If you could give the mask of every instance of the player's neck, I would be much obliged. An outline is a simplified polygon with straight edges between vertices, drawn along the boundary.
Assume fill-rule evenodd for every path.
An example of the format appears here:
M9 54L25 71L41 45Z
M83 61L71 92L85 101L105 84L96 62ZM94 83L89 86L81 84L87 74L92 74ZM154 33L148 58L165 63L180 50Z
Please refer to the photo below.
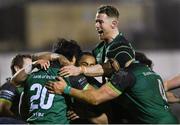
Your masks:
M112 33L108 39L106 41L107 43L111 43L117 36L119 33L120 32L116 30L113 32Z

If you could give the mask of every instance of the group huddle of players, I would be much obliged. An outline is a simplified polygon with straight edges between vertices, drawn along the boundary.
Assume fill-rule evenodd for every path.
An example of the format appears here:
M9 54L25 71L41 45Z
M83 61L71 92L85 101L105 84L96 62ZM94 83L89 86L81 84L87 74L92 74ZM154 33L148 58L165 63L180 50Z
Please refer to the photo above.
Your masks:
M178 123L177 119L172 113L168 103L167 94L164 88L162 77L152 70L152 61L147 58L143 53L136 52L132 46L118 30L118 24L119 12L114 6L105 5L98 8L95 20L95 26L101 41L92 52L92 54L88 52L83 53L80 46L73 40L59 39L54 44L52 52L43 52L29 55L27 54L19 54L14 57L11 63L12 78L8 79L7 83L3 84L0 91L0 115L2 116L0 119L0 123L13 123L50 124L88 123L106 124L111 123L165 123L169 123L173 124ZM97 75L98 76L102 77L102 80L96 80ZM171 93L173 99L178 99Z

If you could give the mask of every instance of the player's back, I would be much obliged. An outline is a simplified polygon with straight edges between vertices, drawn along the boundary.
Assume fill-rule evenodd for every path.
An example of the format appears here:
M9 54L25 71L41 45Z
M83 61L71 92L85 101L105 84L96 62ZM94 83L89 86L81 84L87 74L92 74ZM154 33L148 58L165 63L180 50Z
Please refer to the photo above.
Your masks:
M169 108L167 101L165 92L163 86L161 77L146 66L138 63L137 64L133 64L130 69L133 74L135 77L136 81L134 85L131 89L127 90L127 94L126 95L129 100L131 100L131 103L129 103L130 107L129 110L132 110L136 114L137 122L150 123L177 123L177 121L175 117L172 114Z
M59 65L58 67L50 66L51 67L47 70L40 70L31 74L26 81L25 92L25 96L27 96L29 103L29 115L27 120L29 123L42 124L65 124L69 123L66 116L67 105L66 104L65 99L62 95L58 95L49 93L45 87L45 84L49 81L55 81L55 79L57 75L59 70Z

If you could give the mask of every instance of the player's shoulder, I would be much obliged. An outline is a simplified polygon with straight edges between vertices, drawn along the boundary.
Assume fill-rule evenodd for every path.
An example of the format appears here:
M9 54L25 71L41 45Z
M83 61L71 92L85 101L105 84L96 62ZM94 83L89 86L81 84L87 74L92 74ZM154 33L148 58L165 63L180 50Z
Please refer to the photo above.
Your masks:
M116 42L115 42L109 45L109 51L112 51L116 49L121 49L130 48L130 44L126 42L118 41Z
M103 47L105 43L104 41L99 42L101 43L96 44L95 48L92 50L95 51Z
M0 90L5 89L15 89L16 87L11 83L10 78L7 78L5 83L0 87Z

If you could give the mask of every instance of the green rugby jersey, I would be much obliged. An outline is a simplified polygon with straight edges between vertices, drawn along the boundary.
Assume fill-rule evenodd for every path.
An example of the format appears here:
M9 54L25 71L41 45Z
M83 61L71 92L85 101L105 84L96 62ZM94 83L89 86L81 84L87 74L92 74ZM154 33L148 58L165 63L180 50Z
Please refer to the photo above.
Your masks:
M28 120L27 118L28 123L39 124L68 124L69 122L66 115L67 115L67 103L64 96L62 95L49 93L46 88L45 85L48 81L55 81L55 79L59 72L60 67L58 63L55 63L49 67L48 70L40 70L29 75L26 81L24 92L24 94L28 100L29 107L29 111ZM87 82L85 78L80 76L74 77L76 76L74 76L65 79L68 85L79 89L83 89L87 87Z
M121 61L118 62L120 62L119 64L121 68L124 68L125 64L129 61L135 58L135 52L130 43L131 42L128 42L122 34L123 33L121 33L116 36L116 37L112 42L108 43L103 41L97 45L95 49L92 52L94 56L95 56L98 63L100 64L105 62L109 59L111 58L116 59Z
M29 115L27 121L28 123L39 124L67 124L70 122L69 121L66 116L67 104L66 106L65 98L61 95L52 94L48 93L47 89L45 88L45 84L49 81L55 81L55 79L58 73L59 69L59 68L50 67L48 70L40 70L37 72L32 73L28 78L27 78L25 87L24 92L28 100L29 104Z
M0 87L0 102L10 103L8 104L11 105L10 109L14 114L15 117L16 115L16 118L21 119L19 112L19 106L21 94L23 91L23 87L15 87L11 82L9 77L6 82L7 83L5 83L1 86ZM1 114L1 117L3 117L3 116L4 115L4 118L7 114Z
M119 93L123 93L123 94L120 101L119 99L120 108L125 108L128 115L127 114L127 119L128 119L130 123L151 123L155 124L159 123L163 124L168 123L173 124L177 123L177 120L170 110L167 102L166 93L165 93L161 77L146 66L138 63L134 63L136 64L133 64L129 67L128 72L131 72L134 78L134 80L133 85L125 82L121 83L117 83L120 84L129 84L129 86L123 85L116 85L118 84L116 83L109 83L111 87L113 86L114 91L118 92ZM125 80L123 81L127 81L129 80Z

